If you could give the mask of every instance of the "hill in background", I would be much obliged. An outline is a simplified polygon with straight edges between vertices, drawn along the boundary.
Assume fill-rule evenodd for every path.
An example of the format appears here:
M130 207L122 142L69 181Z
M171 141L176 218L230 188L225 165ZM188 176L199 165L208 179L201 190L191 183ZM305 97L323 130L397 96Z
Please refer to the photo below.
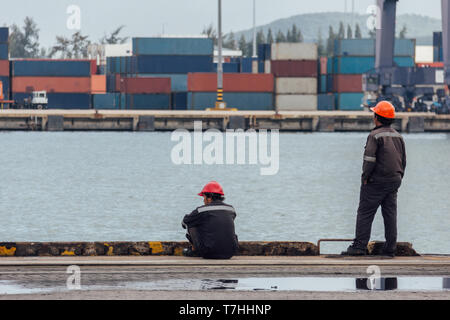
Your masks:
M369 15L356 14L337 12L331 12L327 13L317 13L296 15L291 17L277 20L265 25L257 27L257 30L263 30L265 36L270 28L274 34L275 36L279 30L285 34L295 23L301 31L305 42L312 42L317 41L320 29L324 41L328 38L328 32L330 24L333 27L334 33L338 33L340 21L344 22L345 26L351 24L354 33L356 23L358 23L361 29L363 37L369 37L369 31L367 27L367 22ZM412 14L397 15L396 35L397 35L405 24L407 28L406 38L417 38L417 45L432 45L432 35L434 31L441 31L442 27L441 20L422 15ZM243 34L247 41L251 40L253 36L253 29L246 30L235 32L235 39L239 39Z

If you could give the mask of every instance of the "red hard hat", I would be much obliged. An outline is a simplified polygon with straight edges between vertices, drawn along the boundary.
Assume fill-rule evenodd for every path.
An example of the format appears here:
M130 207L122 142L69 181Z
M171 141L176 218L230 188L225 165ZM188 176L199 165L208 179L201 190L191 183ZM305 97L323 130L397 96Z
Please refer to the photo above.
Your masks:
M205 185L205 186L201 192L197 195L202 196L205 194L203 193L213 193L217 194L224 195L223 189L219 183L215 181L212 181Z
M390 119L394 119L395 117L395 109L393 105L390 102L386 101L380 101L374 108L370 108L373 112L382 117Z

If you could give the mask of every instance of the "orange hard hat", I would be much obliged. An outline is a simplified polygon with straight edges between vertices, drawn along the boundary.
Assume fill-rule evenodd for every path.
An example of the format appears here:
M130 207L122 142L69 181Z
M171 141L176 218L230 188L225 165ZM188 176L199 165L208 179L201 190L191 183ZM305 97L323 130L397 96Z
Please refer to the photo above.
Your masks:
M393 105L390 102L386 101L380 101L374 108L370 108L374 113L382 117L390 119L394 119L395 117L395 109Z
M213 193L217 194L224 195L223 189L219 183L215 181L212 181L210 182L204 186L203 190L197 195L202 196L205 194L203 193Z

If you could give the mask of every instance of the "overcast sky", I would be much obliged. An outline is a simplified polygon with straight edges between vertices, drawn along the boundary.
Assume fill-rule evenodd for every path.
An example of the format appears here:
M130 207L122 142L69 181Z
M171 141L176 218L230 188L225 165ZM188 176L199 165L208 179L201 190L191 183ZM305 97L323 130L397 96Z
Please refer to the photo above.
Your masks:
M9 0L3 1L0 13L0 25L21 24L26 16L30 16L34 18L40 29L41 43L46 46L52 45L56 35L69 35L74 33L66 27L69 16L66 9L71 5L77 5L81 11L81 33L90 35L91 40L97 40L105 34L120 25L125 25L124 34L128 36L152 36L161 34L163 30L167 34L199 34L205 26L211 23L217 24L217 0ZM274 20L304 13L336 11L351 11L352 0L256 0L257 6L257 12L256 16L258 25L266 24ZM253 0L222 0L223 12L223 32L236 31L250 28L252 24L252 12ZM440 18L440 0L400 0L398 4L398 14L407 13L415 13ZM373 0L354 0L356 13L365 13L368 6L377 2Z

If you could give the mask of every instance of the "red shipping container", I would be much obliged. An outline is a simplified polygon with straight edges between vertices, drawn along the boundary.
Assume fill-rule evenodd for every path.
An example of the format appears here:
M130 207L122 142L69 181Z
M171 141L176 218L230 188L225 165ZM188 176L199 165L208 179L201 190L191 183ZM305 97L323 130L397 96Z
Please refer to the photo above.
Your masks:
M171 94L171 78L155 78L151 77L133 78L123 78L116 74L116 89L120 92L132 94L162 93Z
M224 92L274 92L274 78L272 74L260 74L238 73L223 73L223 88ZM217 73L188 73L188 92L217 92Z
M338 93L347 92L361 92L363 91L362 86L362 74L336 74L334 75L333 76L333 91Z
M271 60L271 70L272 74L276 77L318 77L318 60Z
M18 93L30 93L34 91L46 91L49 93L91 93L91 77L12 77L12 91Z
M0 76L9 76L9 60L0 60Z

